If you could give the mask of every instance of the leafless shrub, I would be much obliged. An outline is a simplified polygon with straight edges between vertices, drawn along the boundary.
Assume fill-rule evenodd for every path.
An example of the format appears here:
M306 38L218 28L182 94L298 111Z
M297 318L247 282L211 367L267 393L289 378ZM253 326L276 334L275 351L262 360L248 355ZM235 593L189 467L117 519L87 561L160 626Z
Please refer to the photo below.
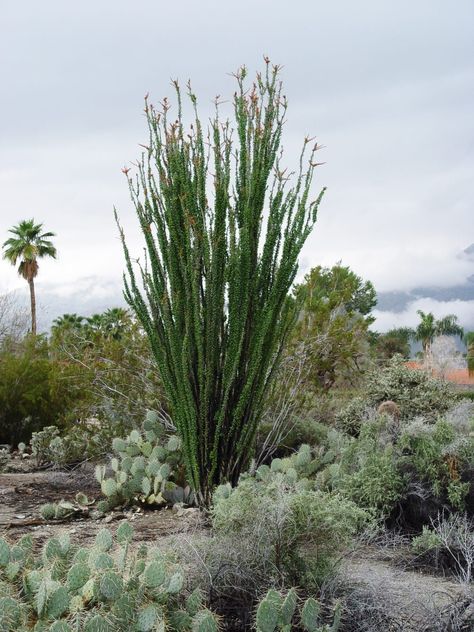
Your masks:
M432 523L433 531L439 539L440 545L449 555L454 565L455 571L455 575L460 582L467 584L474 580L474 523L464 514L452 514L446 519L439 517L437 521Z
M14 291L6 294L0 295L0 343L4 342L6 339L16 342L28 332L29 317L27 308L20 306Z
M255 460L257 466L269 460L293 429L295 424L294 413L298 405L298 398L304 382L308 351L305 345L301 344L292 355L285 356L282 361L266 401L266 405L261 419L260 428L269 429L266 435L260 443L260 448Z

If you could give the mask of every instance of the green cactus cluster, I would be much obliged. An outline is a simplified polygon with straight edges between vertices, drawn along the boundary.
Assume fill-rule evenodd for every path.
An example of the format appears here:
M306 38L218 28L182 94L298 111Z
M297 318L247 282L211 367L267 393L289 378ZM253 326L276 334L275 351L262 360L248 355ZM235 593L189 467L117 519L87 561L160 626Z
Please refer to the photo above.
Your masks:
M296 591L293 587L284 597L275 590L270 590L265 597L259 604L256 613L256 626L257 632L289 632L301 628L307 632L337 632L340 625L342 610L340 602L337 602L334 611L332 624L323 624L321 616L321 605L315 598L308 598L299 609L298 597ZM298 627L295 623L296 619L299 623Z
M193 504L193 495L189 487L182 480L182 485L177 484L182 476L181 442L176 435L167 436L155 412L148 411L141 431L135 429L125 438L115 438L112 443L115 454L110 463L113 476L106 476L106 466L96 466L96 477L107 500L98 506L98 510L106 510L115 506L131 504L137 502L158 506L178 503Z
M301 491L306 490L311 490L315 488L315 476L321 469L331 462L334 457L330 450L324 451L317 451L306 444L302 444L298 451L288 457L282 458L276 458L272 460L270 465L263 464L258 467L253 474L257 480L264 484L269 484L277 481ZM214 502L221 498L229 498L233 487L228 483L215 488L214 497ZM244 479L250 475L245 474L240 477Z
M84 493L80 492L76 494L74 502L63 500L56 503L46 503L39 508L39 512L42 518L47 521L58 520L66 520L89 515L90 507L94 504L95 500L90 500Z
M31 453L35 460L37 465L51 464L61 468L68 464L82 461L85 457L94 458L102 455L110 440L107 435L108 431L107 427L98 431L97 426L89 427L85 425L76 425L61 436L59 429L55 426L46 426L42 430L33 433L30 442ZM25 445L22 454L27 449Z
M276 458L272 460L270 466L266 465L261 465L255 472L257 479L264 482L268 482L277 475L283 475L288 484L292 485L297 483L301 486L311 486L310 481L321 468L332 461L333 455L328 451L318 452L306 444L300 446L299 450L288 457L282 458Z
M46 541L40 555L34 555L32 536L25 536L15 546L0 538L0 631L5 632L120 632L144 632L172 630L176 632L218 632L218 618L205 607L203 596L198 589L188 595L184 594L185 575L182 569L160 551L141 546L133 554L130 546L133 536L133 528L128 522L122 522L116 531L115 538L107 528L97 533L93 546L86 548L74 546L66 534Z

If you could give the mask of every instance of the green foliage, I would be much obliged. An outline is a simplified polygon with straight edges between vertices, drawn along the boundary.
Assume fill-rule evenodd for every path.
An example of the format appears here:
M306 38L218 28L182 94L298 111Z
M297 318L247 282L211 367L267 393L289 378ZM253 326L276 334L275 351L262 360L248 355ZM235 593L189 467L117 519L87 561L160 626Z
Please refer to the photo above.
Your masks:
M468 405L461 404L435 423L418 418L411 422L396 423L386 415L373 416L365 421L357 437L346 436L336 457L324 471L318 472L317 479L320 487L338 490L364 508L374 510L379 517L388 518L398 503L402 508L408 501L411 490L417 490L415 498L423 488L425 496L454 511L465 510L465 500L472 486L467 475L474 459L474 436L471 429L473 422Z
M408 367L401 356L394 356L385 368L374 368L368 373L362 396L349 403L336 417L337 425L351 434L357 434L360 427L364 420L368 418L370 410L375 408L383 402L392 400L398 406L401 420L411 420L418 416L434 421L453 407L457 400L457 396L451 385L444 381L433 377L429 372Z
M307 632L338 632L342 609L339 601L335 607L332 624L324 624L321 614L321 605L317 600L311 597L306 600L300 609L299 618L297 614L297 597L296 590L292 587L284 597L275 590L270 590L260 602L256 611L256 632L289 632L300 629L296 619L299 619L303 630Z
M287 297L297 271L298 256L313 227L321 195L310 202L311 183L316 165L313 158L317 144L306 154L310 140L306 139L293 189L288 187L288 177L280 166L279 150L286 107L279 80L279 68L267 66L266 72L257 76L254 86L247 90L245 68L238 70L234 99L235 125L220 121L218 104L209 132L210 146L197 114L196 98L189 88L188 94L196 118L189 134L184 126L179 85L175 83L179 110L170 122L167 100L159 113L146 101L145 108L149 129L149 145L140 161L136 180L129 177L130 190L146 244L148 268L139 268L139 280L124 240L128 273L125 283L125 296L147 333L170 405L172 417L183 443L183 454L188 476L200 504L209 505L213 488L225 479L235 483L252 458L256 429L265 397L291 319L293 302ZM231 127L237 130L233 141Z
M410 328L404 327L399 328L394 328L382 334L375 334L373 342L377 357L385 361L389 361L394 355L399 355L406 359L410 358L410 342L413 336L413 332Z
M440 420L433 426L428 426L418 422L408 425L403 432L399 441L400 459L405 468L414 470L418 479L430 484L434 495L446 501L456 510L463 510L466 497L470 488L470 482L462 482L460 478L462 474L472 463L474 452L474 437L469 434L463 436L467 429L457 427L445 420Z
M348 381L360 376L361 369L368 354L368 327L374 321L371 312L376 303L376 295L374 287L369 281L365 282L347 267L338 264L329 269L319 266L313 269L305 277L304 282L296 287L295 294L301 305L301 311L290 341L290 348L301 354L303 346L306 357L305 388L328 390L338 382L343 382L345 377Z
M192 492L185 484L180 439L173 435L168 437L156 414L150 411L147 415L141 431L135 429L125 438L114 438L111 445L116 455L111 460L112 477L105 477L105 467L97 466L96 477L101 486L102 492L107 499L108 507L134 503L144 503L148 505L158 505L182 503L192 504L194 500Z
M218 620L193 593L186 599L182 590L184 573L173 562L157 550L140 547L140 558L130 550L133 528L127 523L122 523L117 530L116 541L122 544L116 556L109 555L115 542L111 533L105 528L98 533L94 545L89 548L77 548L64 536L47 540L39 557L33 554L32 541L23 539L14 548L0 538L0 585L9 592L0 599L0 629L4 632L26 632L31 629L40 630L87 632L107 631L112 632L148 632L152 630L176 630L172 623L179 618L179 613L184 613L187 625L182 630L198 630L202 632L218 632ZM23 551L22 564L16 563L15 548ZM158 582L151 569L161 569ZM140 559L144 565L137 564Z
M424 554L431 551L436 550L441 548L442 542L439 536L431 529L426 526L423 526L422 532L420 535L413 538L411 544L413 551L417 554Z
M74 389L69 389L63 379L64 375L64 368L50 356L47 342L41 337L27 337L20 343L13 346L7 344L0 348L0 443L8 443L15 445L22 441L28 442L32 433L63 418L67 411L73 407L78 394Z
M366 396L358 396L354 398L336 414L335 418L337 427L349 435L358 437L363 421L367 419L370 413L370 405L368 404Z
M330 486L341 491L360 506L370 510L375 510L379 516L387 517L398 500L402 498L407 489L407 483L397 461L397 456L390 441L384 434L386 420L384 418L365 423L358 438L351 441L344 450L338 463L329 467Z
M147 409L161 410L164 415L161 383L154 365L148 339L140 326L127 310L120 308L112 308L102 313L86 318L76 314L65 314L54 321L51 331L50 346L52 355L70 372L64 376L70 389L80 389L82 396L72 412L79 418L94 417L100 419L102 427L105 423L114 429L113 434L124 434L140 424Z
M384 370L374 370L368 378L366 390L369 404L375 406L386 400L394 401L400 409L401 418L412 419L417 416L422 416L434 420L451 408L456 403L456 396L450 384L433 377L427 372L410 368L404 363L403 359L398 356L394 358Z
M319 466L319 459L313 459L309 446L302 446L299 452L290 458L274 459L270 467L263 465L257 471L255 477L248 476L242 477L237 487L232 489L229 485L218 487L215 492L212 521L216 537L239 538L244 542L252 559L249 563L255 573L270 573L289 583L307 587L317 586L332 569L336 555L347 545L351 538L368 518L367 514L350 501L337 494L325 493L315 489L315 481L309 478Z

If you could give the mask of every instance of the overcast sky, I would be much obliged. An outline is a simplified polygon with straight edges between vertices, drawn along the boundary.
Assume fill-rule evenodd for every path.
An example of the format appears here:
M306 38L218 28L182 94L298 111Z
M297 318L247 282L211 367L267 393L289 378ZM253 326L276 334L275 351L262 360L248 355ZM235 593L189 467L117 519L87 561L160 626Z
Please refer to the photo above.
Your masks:
M42 262L37 285L43 312L53 318L58 310L86 312L98 305L113 305L119 301L123 259L113 219L113 208L116 204L134 251L140 252L133 213L121 168L140 155L138 144L146 139L142 98L148 91L155 102L172 93L169 78L191 79L204 117L210 110L210 101L216 94L232 96L234 85L229 73L245 63L251 72L263 68L262 54L284 65L283 78L289 106L284 142L287 165L295 166L300 142L306 133L313 135L326 147L318 173L318 185L328 187L316 228L302 255L301 272L317 264L331 265L340 260L373 282L379 292L408 291L421 286L465 286L474 271L474 256L460 255L474 240L474 3L470 0L398 0L321 1L241 0L232 3L214 0L168 2L141 0L83 0L79 2L25 0L0 3L0 240L4 242L9 226L31 216L56 233L59 260ZM378 313L380 329L400 324L413 324L417 307L432 309L439 315L455 310L465 325L474 327L474 292L473 299L442 301L427 297L408 304L403 311ZM0 261L0 292L27 287L7 262Z

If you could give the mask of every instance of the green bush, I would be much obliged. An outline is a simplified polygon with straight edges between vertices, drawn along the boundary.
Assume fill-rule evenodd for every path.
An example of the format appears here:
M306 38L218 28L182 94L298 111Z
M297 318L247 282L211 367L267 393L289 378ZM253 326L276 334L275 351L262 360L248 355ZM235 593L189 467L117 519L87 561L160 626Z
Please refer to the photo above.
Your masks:
M474 522L465 514L460 513L447 516L439 515L437 519L433 521L430 528L425 527L420 535L412 540L412 547L420 561L452 574L460 581L468 585L474 578Z
M462 429L445 420L439 420L434 426L418 421L408 425L403 430L398 443L398 449L400 453L400 465L406 471L414 474L418 480L429 484L435 497L447 502L456 510L463 510L466 496L470 488L470 483L461 481L462 474L472 464L474 455L474 437L469 434L461 435Z
M338 490L365 509L374 510L379 517L385 518L390 514L394 506L406 491L407 483L398 466L397 453L384 431L386 422L385 417L368 422L362 427L359 437L353 440L344 447L338 462L329 469L330 486Z
M474 461L474 436L468 410L459 410L465 405L460 405L445 417L434 423L419 418L409 423L394 424L386 415L374 416L362 425L359 436L353 437L334 431L328 435L332 446L329 451L334 457L325 469L317 473L317 480L321 489L330 489L338 491L365 509L372 510L382 519L389 519L396 506L400 519L410 503L422 503L417 511L420 520L430 520L429 510L437 513L443 506L452 511L461 511L465 509L465 500L470 492L471 485L468 476L469 469ZM423 523L411 526L421 529ZM425 503L422 499L429 500L431 504ZM339 449L334 448L339 440Z
M63 378L64 370L59 363L50 357L47 343L42 337L28 338L14 348L7 347L0 350L0 443L9 443L14 445L22 441L28 442L32 432L40 430L42 427L56 423L63 418L68 410L72 408L79 394L73 389L69 388Z
M108 529L99 530L92 548L79 548L73 545L66 534L46 541L40 555L34 555L32 537L26 536L13 546L0 538L0 629L4 632L26 632L33 629L37 632L148 632L152 630L192 630L198 632L217 632L218 620L204 605L201 595L197 591L186 598L183 590L185 575L183 570L157 549L149 549L143 544L133 553L130 546L134 529L124 521L116 530L116 542L121 546L113 555L114 538Z
M348 545L352 537L367 519L367 514L350 501L335 493L326 493L315 489L315 481L309 478L317 464L317 460L313 460L309 446L302 446L299 452L289 458L272 460L271 467L261 466L254 477L246 476L241 479L237 487L221 486L215 491L212 521L215 537L230 540L239 539L247 550L241 554L248 559L249 568L257 575L264 576L263 585L272 580L290 585L296 584L306 588L318 586L332 569L338 552Z
M422 416L429 420L434 421L453 407L457 400L456 395L451 384L443 380L434 377L427 371L409 368L401 356L395 356L384 370L376 369L371 372L367 381L366 390L368 403L374 407L387 400L393 401L399 406L401 419L412 419L418 416Z
M63 467L69 464L77 463L87 459L93 459L103 455L109 449L111 442L111 429L106 425L89 425L82 423L61 432L56 426L46 426L40 431L33 433L30 441L31 451L38 465L49 464L59 467Z
M382 402L393 401L399 408L401 421L411 420L419 416L433 422L454 406L458 398L452 386L445 381L434 377L426 371L409 368L402 356L394 356L386 367L382 369L378 367L368 373L362 396L355 399L337 415L336 422L339 427L350 434L356 435L362 424L370 416L369 411L377 408Z
M412 548L415 553L419 555L422 554L440 549L442 545L442 542L439 536L431 529L424 525L423 527L422 533L414 538L411 543Z

